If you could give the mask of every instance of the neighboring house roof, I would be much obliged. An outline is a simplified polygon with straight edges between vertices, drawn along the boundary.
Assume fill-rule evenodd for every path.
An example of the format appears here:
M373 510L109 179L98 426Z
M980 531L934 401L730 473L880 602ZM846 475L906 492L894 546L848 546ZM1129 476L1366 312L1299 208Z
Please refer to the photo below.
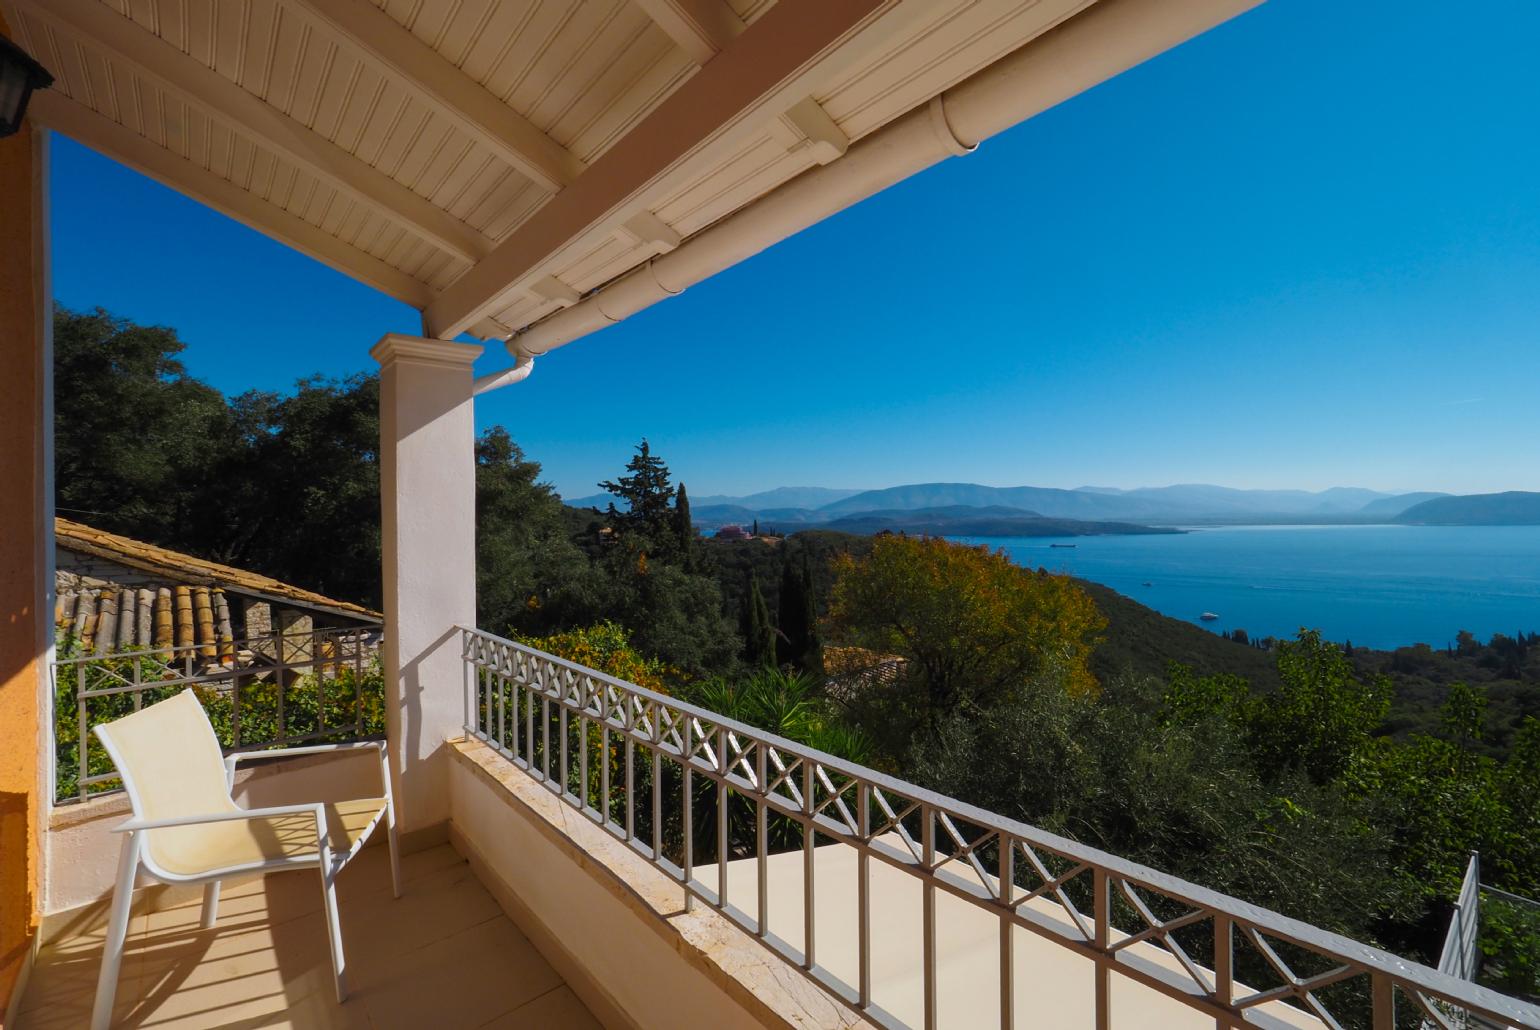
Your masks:
M56 543L59 548L88 554L180 582L198 585L216 586L238 593L257 595L274 602L303 606L379 621L384 618L381 613L356 604L327 597L260 574L213 562L61 518L55 518Z

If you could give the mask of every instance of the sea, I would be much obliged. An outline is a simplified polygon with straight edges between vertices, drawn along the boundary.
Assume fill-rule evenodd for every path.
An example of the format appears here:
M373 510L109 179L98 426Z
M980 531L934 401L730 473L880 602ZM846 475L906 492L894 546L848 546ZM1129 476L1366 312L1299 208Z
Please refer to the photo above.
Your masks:
M1249 636L1291 637L1302 628L1319 629L1327 639L1381 650L1421 643L1444 648L1462 628L1486 641L1493 633L1540 632L1540 526L1496 527L1426 527L1379 525L1289 526L1200 527L1175 535L1058 538L955 538L1004 550L1019 565L1066 573L1105 585L1160 612L1216 632L1244 629ZM1205 611L1219 616L1210 622L1200 618Z

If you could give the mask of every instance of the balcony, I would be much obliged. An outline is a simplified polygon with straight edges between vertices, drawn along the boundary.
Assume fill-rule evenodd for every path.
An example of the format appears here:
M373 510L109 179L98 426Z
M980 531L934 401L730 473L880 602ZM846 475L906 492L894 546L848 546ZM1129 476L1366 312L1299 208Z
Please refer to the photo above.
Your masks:
M958 802L481 631L458 629L466 733L449 744L447 841L423 842L407 859L404 897L391 899L384 849L371 847L338 883L354 994L343 1006L333 999L314 874L280 873L227 888L215 930L199 929L197 896L163 886L144 890L132 928L115 1018L121 1026L531 1026L1213 1027L1540 1026L1540 1011L1472 984ZM19 1012L22 1028L78 1026L88 1014L101 952L102 903L53 919ZM239 788L248 803L275 803L317 789L316 761L296 760ZM112 795L73 807L115 810ZM111 860L100 817L95 849ZM348 777L332 775L330 790L346 795Z

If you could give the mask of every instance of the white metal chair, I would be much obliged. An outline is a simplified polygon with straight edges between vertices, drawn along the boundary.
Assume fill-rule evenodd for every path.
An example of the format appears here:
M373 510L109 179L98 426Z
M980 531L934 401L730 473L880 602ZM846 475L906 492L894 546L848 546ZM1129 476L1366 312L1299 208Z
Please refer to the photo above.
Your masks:
M214 926L221 879L236 875L305 867L319 868L338 1002L346 1000L345 962L334 887L337 874L362 847L383 816L388 832L394 894L400 896L399 860L388 762L381 742L315 745L223 756L212 725L192 689L95 729L123 780L135 816L113 830L125 833L92 1018L92 1030L108 1030L138 869L165 883L204 883L202 926ZM237 762L374 747L381 755L382 797L243 810L231 797Z

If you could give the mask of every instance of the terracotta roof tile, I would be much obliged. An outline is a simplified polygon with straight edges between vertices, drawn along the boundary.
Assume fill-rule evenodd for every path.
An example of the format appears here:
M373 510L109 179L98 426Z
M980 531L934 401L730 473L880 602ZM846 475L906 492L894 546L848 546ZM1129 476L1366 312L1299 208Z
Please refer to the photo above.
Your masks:
M56 542L59 547L93 555L183 582L221 586L241 592L260 594L272 599L285 600L363 618L382 620L382 614L353 603L334 599L252 572L231 567L91 527L62 518L56 518Z

